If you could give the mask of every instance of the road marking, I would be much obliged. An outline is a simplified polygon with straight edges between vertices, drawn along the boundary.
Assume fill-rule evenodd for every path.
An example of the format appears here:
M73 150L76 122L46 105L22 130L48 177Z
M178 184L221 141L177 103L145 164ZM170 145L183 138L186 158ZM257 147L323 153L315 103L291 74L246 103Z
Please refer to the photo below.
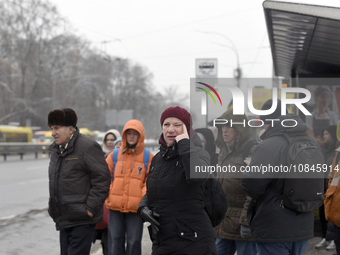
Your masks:
M45 179L36 179L34 180L24 181L16 183L17 185L21 185L33 183L48 182L48 178L43 178Z

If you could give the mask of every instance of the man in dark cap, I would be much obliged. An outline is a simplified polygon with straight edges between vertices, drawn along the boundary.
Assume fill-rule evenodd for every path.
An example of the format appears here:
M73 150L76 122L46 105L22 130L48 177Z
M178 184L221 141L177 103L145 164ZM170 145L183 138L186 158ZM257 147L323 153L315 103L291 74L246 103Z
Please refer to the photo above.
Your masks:
M248 211L248 222L250 222L251 233L256 245L258 253L263 255L276 254L282 254L301 255L306 250L308 239L313 238L314 216L314 211L302 213L297 212L282 206L278 193L282 193L285 183L284 172L276 172L272 171L271 173L257 173L253 172L245 173L242 182L242 186L245 191L252 199ZM307 134L307 127L300 117L294 114L281 115L281 101L277 100L277 107L275 111L268 115L259 116L266 130L261 137L262 141L255 150L250 163L250 167L270 166L274 167L287 165L287 152L289 145L288 140L282 135L293 136L303 136L310 140L315 146L319 147L315 139ZM262 105L262 110L267 110L271 108L273 101L269 100Z
M51 128L54 141L49 148L51 155L49 167L49 191L50 195L48 212L56 224L56 229L60 231L60 246L62 255L79 254L90 254L91 242L92 242L95 229L95 224L103 221L103 204L108 194L110 182L110 173L99 144L89 137L81 134L76 126L77 122L77 115L72 109L67 108L52 110L48 116L48 126Z

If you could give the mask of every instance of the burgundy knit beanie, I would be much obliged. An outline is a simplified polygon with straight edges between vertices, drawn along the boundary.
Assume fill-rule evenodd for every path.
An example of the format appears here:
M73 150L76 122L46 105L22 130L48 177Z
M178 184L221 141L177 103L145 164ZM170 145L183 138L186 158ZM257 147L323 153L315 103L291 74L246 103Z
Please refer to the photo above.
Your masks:
M163 125L164 120L169 117L175 117L181 120L186 125L188 132L192 126L192 121L190 113L186 110L185 109L178 106L174 107L170 107L165 110L162 114L160 120L161 125Z
M188 132L189 138L195 137L194 136L195 134L193 129L192 128L192 119L190 113L184 109L178 106L174 107L170 107L165 110L162 114L160 120L161 126L162 126L165 119L169 117L175 117L181 120L186 125ZM163 132L160 136L159 143L161 144L165 144L166 146L166 143L163 136Z

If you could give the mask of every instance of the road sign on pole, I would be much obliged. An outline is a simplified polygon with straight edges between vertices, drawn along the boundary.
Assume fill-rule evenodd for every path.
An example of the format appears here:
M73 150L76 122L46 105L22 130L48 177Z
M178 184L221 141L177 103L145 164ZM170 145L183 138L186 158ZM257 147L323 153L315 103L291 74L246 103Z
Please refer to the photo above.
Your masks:
M212 58L208 59L196 59L196 78L217 78L217 59L215 58Z
M120 126L124 126L127 122L133 118L133 110L129 109L125 109L121 110L112 109L110 110L106 110L106 125L109 126L116 126L116 129L119 129Z

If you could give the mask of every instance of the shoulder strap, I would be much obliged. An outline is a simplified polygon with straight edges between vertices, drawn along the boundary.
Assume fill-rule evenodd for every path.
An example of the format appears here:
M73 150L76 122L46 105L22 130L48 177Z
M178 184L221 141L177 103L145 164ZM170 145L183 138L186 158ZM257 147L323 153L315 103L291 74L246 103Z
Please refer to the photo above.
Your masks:
M249 154L250 149L255 145L256 145L259 143L255 140L251 140L247 142L244 147L243 152L243 159L245 159Z
M144 149L144 157L143 159L145 167L145 173L144 182L145 182L147 171L147 167L149 162L149 158L150 150L148 149Z
M119 148L115 148L117 149L114 149L112 158L113 162L112 177L112 182L114 178L114 173L116 164L118 160L118 156Z

